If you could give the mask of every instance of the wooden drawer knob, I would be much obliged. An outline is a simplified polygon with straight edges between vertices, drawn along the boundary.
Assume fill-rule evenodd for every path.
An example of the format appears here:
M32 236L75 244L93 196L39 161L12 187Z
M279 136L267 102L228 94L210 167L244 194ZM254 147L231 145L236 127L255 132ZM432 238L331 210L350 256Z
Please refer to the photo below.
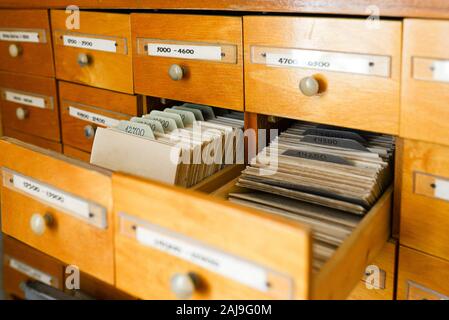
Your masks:
M50 213L46 213L46 214L42 216L41 214L36 213L31 216L30 223L31 230L32 230L34 234L38 235L42 235L45 231L47 227L51 226L53 223L53 217Z
M94 126L90 125L86 125L84 128L84 136L88 139L90 139L94 137L96 128Z
M177 64L172 64L174 65L171 65L168 71L168 73L171 79L175 81L178 81L182 79L184 75L184 71L182 67L181 66Z
M82 67L86 66L90 64L92 60L90 56L84 53L79 53L78 56L77 60L78 64Z
M14 58L18 57L22 52L22 48L19 45L15 44L10 44L8 49L9 51L9 55Z
M300 82L299 87L301 92L306 96L313 96L318 94L320 90L320 86L319 83L315 77L311 76L309 77L303 78Z
M196 289L197 283L197 276L193 273L189 273L185 274L175 274L171 279L171 289L178 299L187 299L191 298L193 294Z
M17 119L21 120L25 120L28 116L28 110L24 109L20 107L16 109L16 115Z

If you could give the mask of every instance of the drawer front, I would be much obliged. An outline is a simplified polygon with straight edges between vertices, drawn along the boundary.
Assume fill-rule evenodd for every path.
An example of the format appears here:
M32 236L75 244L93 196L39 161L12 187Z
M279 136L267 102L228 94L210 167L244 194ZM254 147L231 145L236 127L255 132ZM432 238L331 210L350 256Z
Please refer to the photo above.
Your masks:
M63 152L66 156L80 160L86 162L90 163L90 153L83 151L80 150L67 145L64 145L63 148Z
M404 23L404 42L403 59L404 63L402 87L401 130L401 136L408 138L449 145L449 125L447 121L449 114L445 102L449 100L449 40L446 36L449 32L449 21L441 21L406 19Z
M56 81L51 78L36 77L3 72L0 72L0 88L1 94L0 99L0 103L2 111L2 119L4 127L30 134L54 141L60 141L59 114L56 86Z
M74 147L86 152L90 152L92 147L96 127L115 126L119 120L129 120L130 118L141 114L141 103L137 96L118 93L110 91L61 82L59 84L60 98L62 134L64 144Z
M212 299L306 298L310 280L309 276L311 269L310 234L306 228L279 218L232 205L191 191L160 185L113 174L114 210L116 225L115 247L116 269L116 283L117 287L139 298L150 299L173 299L177 298ZM252 228L241 228L250 224Z
M36 280L62 290L64 284L63 279L63 266L59 261L36 250L26 245L19 241L7 236L3 236L3 243L4 289L8 294L23 299L24 294L20 287L21 283L31 280Z
M401 225L400 232L402 244L430 254L444 258L449 260L449 217L449 148L424 142L419 142L405 139L404 145L401 204Z
M108 172L95 169L88 165L51 152L45 152L41 149L31 147L12 140L2 140L0 146L4 152L0 158L3 178L2 195L2 231L7 234L47 254L68 264L74 264L81 270L109 283L113 283L113 243L110 210L112 205L111 194L111 180Z
M7 128L4 128L4 134L5 136L13 138L42 148L52 150L61 153L62 151L62 146L60 143L49 140L32 135L27 134L22 132Z
M243 68L242 45L242 19L237 17L169 14L131 14L134 55L134 73L135 89L137 93L154 96L197 103L237 110L243 110Z
M380 21L373 25L362 19L274 17L244 17L245 61L245 97L246 111L266 114L385 133L397 134L399 130L400 72L401 64L401 22L391 21Z
M396 256L397 242L394 240L390 240L383 248L379 255L365 268L365 274L360 282L353 290L348 298L350 300L394 300L395 267L396 263Z
M53 57L52 45L48 12L45 10L0 10L0 70L44 76L49 77L54 76Z
M60 10L52 10L51 15L53 38L55 49L55 57L56 75L58 79L70 81L127 93L133 93L132 56L131 48L130 17L126 14L119 14L80 11L80 28L76 30L66 30L66 24L67 14Z
M400 246L399 253L398 289L397 298L401 300L449 300L449 289L448 285L449 273L449 261L434 257L414 250L406 247Z

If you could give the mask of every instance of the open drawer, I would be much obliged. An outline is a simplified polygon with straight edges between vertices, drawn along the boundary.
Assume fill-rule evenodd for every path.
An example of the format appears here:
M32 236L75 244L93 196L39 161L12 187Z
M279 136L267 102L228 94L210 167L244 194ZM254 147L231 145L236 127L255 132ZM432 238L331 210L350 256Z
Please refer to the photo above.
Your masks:
M142 180L115 173L112 179L114 200L116 284L118 288L140 298L155 299L189 298L198 299L345 299L364 273L365 267L382 249L390 235L390 216L392 189L388 189L328 262L316 273L312 271L312 233L309 227L281 217L233 204L222 200L234 187L234 180L228 183L214 193L216 197L206 196L193 191Z

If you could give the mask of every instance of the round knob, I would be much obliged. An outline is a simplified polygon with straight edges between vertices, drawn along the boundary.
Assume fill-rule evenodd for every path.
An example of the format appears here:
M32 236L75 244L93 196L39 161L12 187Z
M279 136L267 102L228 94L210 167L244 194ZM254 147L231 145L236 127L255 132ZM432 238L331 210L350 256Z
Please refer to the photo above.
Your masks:
M170 66L168 73L171 79L175 81L178 81L182 79L184 75L184 73L183 69L180 65L176 64L174 64Z
M18 45L14 44L10 44L8 50L9 48L9 53L11 57L15 58L19 56L22 52L22 48Z
M24 109L20 107L16 109L16 116L19 120L23 120L27 118L28 116L28 110Z
M84 128L84 136L89 139L93 137L95 134L95 128L91 125L86 125Z
M31 230L37 235L42 235L45 231L48 225L49 227L53 222L53 218L51 214L47 213L43 216L37 213L36 213L31 216L30 223Z
M309 77L303 78L300 82L299 87L302 93L306 96L313 96L318 94L320 89L320 86L318 81L315 77L311 76Z
M193 273L190 273L186 274L175 274L171 279L171 289L175 294L177 298L182 299L187 299L191 298L196 288L196 277Z
M90 56L84 53L79 53L77 60L78 64L82 67L89 65L91 63L91 59Z

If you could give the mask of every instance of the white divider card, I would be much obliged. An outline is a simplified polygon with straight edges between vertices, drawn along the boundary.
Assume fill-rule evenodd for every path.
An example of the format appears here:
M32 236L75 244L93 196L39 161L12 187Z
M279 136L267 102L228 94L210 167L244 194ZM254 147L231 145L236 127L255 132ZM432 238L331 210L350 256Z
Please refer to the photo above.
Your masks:
M53 277L50 275L34 268L18 260L11 258L9 260L9 266L13 269L21 273L26 275L31 278L39 281L50 286L55 285L53 282Z
M150 126L144 123L141 123L129 121L124 121L124 120L119 122L118 126L116 128L128 134L144 138L155 139L155 137L152 130Z
M211 248L192 239L156 227L144 226L146 227L137 226L136 233L136 238L140 243L166 253L180 258L223 276L258 290L265 292L269 291L268 282L268 275L265 269L255 264L246 261L242 259Z
M45 100L44 98L17 92L9 90L5 90L4 93L5 100L11 102L29 106L45 109L46 107Z
M440 199L447 200L449 201L449 181L440 179L435 179L435 197Z
M153 114L149 114L147 115L143 115L144 119L149 119L157 121L161 124L165 133L168 133L178 128L175 120L174 119L163 116L161 116Z
M201 60L218 61L222 60L222 49L220 46L206 45L181 44L159 43L148 43L147 46L148 55L151 56L174 58L190 59Z
M109 127L113 127L118 125L120 121L116 119L105 116L84 110L75 107L69 106L69 115L76 118L104 126Z
M108 52L117 53L117 41L113 40L96 38L94 37L79 36L69 35L63 35L63 45L66 46L87 49Z
M142 123L148 125L152 130L154 134L154 132L163 134L164 132L164 130L161 123L159 121L146 118L133 117L132 119L131 117L131 122Z
M442 60L440 61L434 61L432 65L433 73L433 78L435 81L448 82L449 82L449 60Z
M0 41L5 41L22 42L39 43L40 41L39 34L38 32L14 31L4 30L0 30Z

